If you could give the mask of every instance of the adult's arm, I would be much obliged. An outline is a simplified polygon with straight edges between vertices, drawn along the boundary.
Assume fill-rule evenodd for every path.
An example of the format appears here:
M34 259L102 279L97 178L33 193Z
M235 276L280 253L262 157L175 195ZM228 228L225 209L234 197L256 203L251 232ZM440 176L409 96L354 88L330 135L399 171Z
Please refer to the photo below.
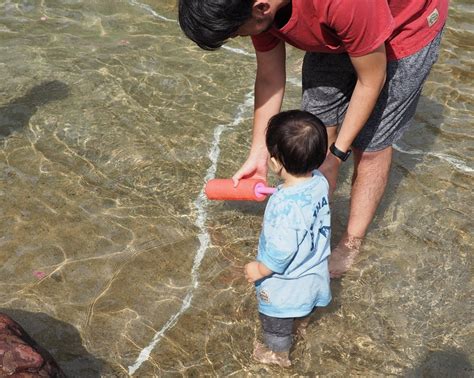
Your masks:
M286 75L285 63L286 57L284 41L280 41L278 45L270 51L264 52L256 52L257 64L257 70L255 84L254 118L253 125L252 143L249 155L246 161L232 178L235 184L242 178L248 178L253 177L266 178L267 172L267 164L268 154L265 142L265 133L269 119L274 115L280 111L285 89Z
M385 82L387 61L384 43L375 50L363 56L355 57L350 58L357 75L357 81L344 119L335 142L335 146L340 150L345 152L350 149L352 143L365 124L372 112ZM320 170L328 180L331 192L335 189L338 169L342 161L329 152Z
M336 147L343 151L347 151L350 147L355 138L361 130L370 116L374 108L381 91L384 85L386 77L386 69L387 63L384 43L379 48L368 54L363 56L350 58L356 72L358 78L352 95L346 115L335 143Z

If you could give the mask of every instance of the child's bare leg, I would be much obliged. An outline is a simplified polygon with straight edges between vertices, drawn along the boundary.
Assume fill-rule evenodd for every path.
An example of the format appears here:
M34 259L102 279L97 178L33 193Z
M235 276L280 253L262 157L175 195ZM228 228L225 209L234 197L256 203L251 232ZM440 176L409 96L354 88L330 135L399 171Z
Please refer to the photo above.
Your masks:
M294 320L294 324L293 333L298 337L305 338L306 334L306 331L311 319L312 313L313 315L317 308L318 307L314 307L312 311L307 315L303 317L295 318Z
M293 333L298 337L304 338L306 335L306 331L310 321L310 315L307 316L299 318L295 318L294 322L294 326Z

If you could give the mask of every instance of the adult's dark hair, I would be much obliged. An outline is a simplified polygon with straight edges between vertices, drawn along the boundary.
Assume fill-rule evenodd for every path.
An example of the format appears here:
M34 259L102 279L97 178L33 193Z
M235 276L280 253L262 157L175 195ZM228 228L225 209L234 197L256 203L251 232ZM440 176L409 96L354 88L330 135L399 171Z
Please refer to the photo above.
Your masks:
M323 162L326 156L328 141L327 132L326 128L319 118L308 112L299 110L290 110L276 114L270 119L266 133L266 145L271 157L275 158L281 163L288 173L295 175L303 175L319 167Z
M238 28L251 18L252 14L252 6L255 0L179 0L178 18L180 26L186 36L196 43L200 47L206 50L215 50L222 46L226 40L236 33Z

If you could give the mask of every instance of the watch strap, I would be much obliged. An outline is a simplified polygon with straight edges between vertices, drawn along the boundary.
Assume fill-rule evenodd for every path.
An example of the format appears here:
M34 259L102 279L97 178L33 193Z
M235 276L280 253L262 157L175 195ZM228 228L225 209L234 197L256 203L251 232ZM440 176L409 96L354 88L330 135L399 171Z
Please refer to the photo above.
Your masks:
M330 147L330 152L337 157L342 161L346 161L350 155L352 151L350 149L346 152L344 152L338 149L335 145L335 143L332 143Z

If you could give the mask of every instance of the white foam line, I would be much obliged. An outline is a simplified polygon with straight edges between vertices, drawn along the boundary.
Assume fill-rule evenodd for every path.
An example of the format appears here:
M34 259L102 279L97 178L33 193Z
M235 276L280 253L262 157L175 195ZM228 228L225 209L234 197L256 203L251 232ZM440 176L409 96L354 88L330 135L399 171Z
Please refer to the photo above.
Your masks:
M150 344L141 351L135 363L128 367L130 375L133 375L142 364L149 358L150 354L166 332L176 324L179 318L190 306L194 294L194 290L199 286L199 270L201 262L210 243L210 236L205 226L207 219L207 202L203 188L194 202L197 211L197 215L195 223L199 230L198 240L200 244L195 256L191 272L191 288L183 300L180 308L165 324L154 336ZM246 101L238 107L236 116L230 124L217 126L214 131L214 136L212 146L208 154L211 164L206 173L204 180L206 182L215 177L220 150L219 144L223 131L236 126L242 122L245 112L253 107L253 91L246 95Z
M442 153L430 152L426 152L419 150L406 150L397 145L393 144L393 148L402 153L413 155L417 155L432 156L436 157L447 162L459 170L465 172L469 173L473 173L474 169L470 167L463 161L459 159L453 157L447 154Z
M159 14L155 11L154 12L153 8L146 4L141 3L135 0L129 0L129 3L136 6L146 10L147 11L155 17L156 17L164 21L171 22L177 22L176 20L168 18Z

